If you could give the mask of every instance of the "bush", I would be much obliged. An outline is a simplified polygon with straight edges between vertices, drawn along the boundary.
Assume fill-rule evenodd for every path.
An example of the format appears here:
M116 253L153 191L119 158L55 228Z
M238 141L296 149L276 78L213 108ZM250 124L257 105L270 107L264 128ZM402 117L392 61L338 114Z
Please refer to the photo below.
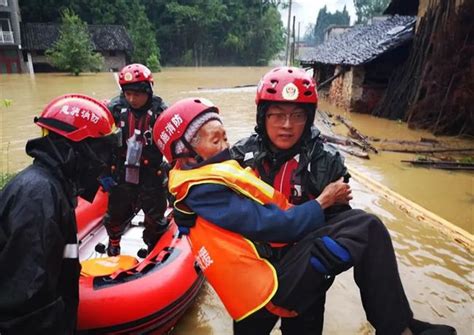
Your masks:
M149 69L153 72L161 72L161 68L158 56L154 53L147 58L146 64Z

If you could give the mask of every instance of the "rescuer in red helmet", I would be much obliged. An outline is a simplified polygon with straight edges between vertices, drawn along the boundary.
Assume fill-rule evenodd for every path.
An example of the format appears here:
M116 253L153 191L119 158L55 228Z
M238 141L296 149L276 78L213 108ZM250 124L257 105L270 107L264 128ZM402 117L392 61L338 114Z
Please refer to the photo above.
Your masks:
M78 247L76 221L74 210L78 195L91 202L99 187L100 177L110 170L111 150L119 144L119 135L111 113L103 103L84 95L70 94L58 97L49 103L35 122L42 130L44 136L27 141L25 152L34 159L31 165L19 173L5 186L0 195L0 334L71 334L75 332L79 294L80 263L78 257Z
M144 224L143 239L150 252L169 225L163 216L167 206L166 195L166 175L161 154L152 141L153 126L156 120L166 106L161 98L153 94L153 75L147 67L141 64L131 64L126 66L120 71L118 79L122 91L120 95L112 99L108 105L116 121L117 126L121 128L123 140L122 146L116 153L115 158L114 173L117 185L111 188L107 213L104 217L104 222L109 238L107 253L110 256L120 255L120 239L135 213L142 209L145 215ZM141 252L138 256L145 257L147 252Z
M324 225L323 209L337 202L346 203L351 199L351 188L340 180L327 186L320 196L293 207L281 192L277 192L248 169L244 169L234 160L230 159L229 146L218 108L209 100L201 98L187 98L176 102L161 114L154 127L154 141L163 154L174 166L169 175L169 189L174 198L175 214L181 233L188 234L193 253L206 278L218 295L232 318L240 325L248 319L295 317L317 298L321 282L326 282L325 278L313 270L310 261L314 244L312 232ZM247 328L243 331L235 330L239 334L268 334L273 327L273 323L266 322L265 331L257 324L255 329ZM195 221L188 225L178 219L178 215L191 216L195 213ZM339 264L339 271L349 268L351 263L349 258ZM340 255L348 254L343 247L339 246ZM277 257L283 249L286 253L286 257Z
M376 330L377 334L439 334L451 335L456 333L453 327L442 325L435 325L414 319L399 276L395 254L390 236L382 221L376 216L359 209L351 209L350 205L339 202L324 209L326 224L312 233L314 238L311 253L310 263L321 279L317 284L308 284L308 295L311 291L317 299L296 317L282 318L281 327L282 335L295 334L322 334L326 290L330 287L336 275L353 266L355 280L360 289L363 305L368 320ZM258 86L255 100L257 107L255 134L236 143L231 149L231 156L244 167L249 167L256 171L262 180L284 194L291 203L296 205L318 197L328 185L342 179L348 181L349 175L339 152L323 143L318 129L313 126L318 100L315 80L304 69L292 67L279 67L271 70L263 76ZM277 320L276 316L270 317L263 311L234 324L235 334L267 334ZM288 251L283 248L273 253L276 260L285 258ZM301 308L299 297L295 296L293 301L295 305Z

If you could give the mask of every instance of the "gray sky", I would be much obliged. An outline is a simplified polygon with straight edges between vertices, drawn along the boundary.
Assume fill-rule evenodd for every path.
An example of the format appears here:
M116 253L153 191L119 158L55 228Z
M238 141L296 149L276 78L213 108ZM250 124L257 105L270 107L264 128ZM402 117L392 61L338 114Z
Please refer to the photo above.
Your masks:
M301 36L303 36L306 30L307 24L315 24L316 22L317 15L320 9L326 5L328 9L328 11L333 13L337 10L343 11L342 10L345 4L351 18L351 25L355 22L356 18L354 6L352 0L293 0L292 11L291 16L296 16L295 23L296 34L298 27L298 22L300 22ZM280 11L285 28L287 25L288 13L288 9Z

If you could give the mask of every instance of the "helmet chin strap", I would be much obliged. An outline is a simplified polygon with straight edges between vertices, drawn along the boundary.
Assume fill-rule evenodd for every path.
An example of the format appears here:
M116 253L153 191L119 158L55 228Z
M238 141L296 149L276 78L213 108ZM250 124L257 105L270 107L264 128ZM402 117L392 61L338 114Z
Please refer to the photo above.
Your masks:
M203 160L203 158L199 155L188 141L183 137L181 140L186 148L188 149L188 153L186 155L187 157L192 158L198 163L202 162Z
M93 148L87 140L76 143L76 149L79 155L80 162L78 163L79 175L77 182L78 189L80 193L79 196L87 201L92 202L100 186L99 177L104 177L107 170L107 165L106 161L109 160L105 157L102 157L94 151L101 152L106 150L106 148L100 148L106 144L98 141L95 143L100 147Z

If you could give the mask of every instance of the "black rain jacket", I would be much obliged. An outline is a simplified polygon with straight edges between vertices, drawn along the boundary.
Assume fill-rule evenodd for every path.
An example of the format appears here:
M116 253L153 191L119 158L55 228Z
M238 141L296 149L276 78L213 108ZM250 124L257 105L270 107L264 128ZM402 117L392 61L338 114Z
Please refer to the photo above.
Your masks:
M147 133L147 143L143 146L141 159L140 176L141 184L162 187L163 181L163 173L156 173L163 168L163 157L157 146L153 143L152 136L152 132L154 124L159 115L168 107L159 96L154 95L146 105L139 110L132 109L122 93L110 101L108 107L114 117L117 127L122 128L122 144L115 156L116 173L115 178L119 184L125 183L125 169L124 165L127 149L127 139L134 134L129 134L129 121L128 114L133 113L137 121L140 118L148 114L151 116L148 124L144 128L146 129L140 129L142 134ZM139 128L137 123L134 128ZM147 164L143 164L146 160Z
M28 154L34 158L34 162L9 182L0 194L0 331L1 335L16 334L74 334L76 325L79 291L80 264L78 259L77 232L75 214L76 194L73 180L80 158L75 150L63 143L61 150L47 137L28 141L26 149Z
M343 176L347 183L350 176L344 164L343 158L337 150L333 147L324 143L317 128L312 127L310 135L305 139L296 144L293 148L279 152L273 152L259 134L253 134L246 138L240 140L231 147L231 157L236 160L244 167L250 167L259 172L261 179L273 186L274 179L278 172L287 160L292 159L295 155L300 154L300 158L297 172L301 177L303 189L304 201L317 197L329 183L336 181ZM336 205L325 211L328 214L334 211L338 212L350 208L349 206Z

